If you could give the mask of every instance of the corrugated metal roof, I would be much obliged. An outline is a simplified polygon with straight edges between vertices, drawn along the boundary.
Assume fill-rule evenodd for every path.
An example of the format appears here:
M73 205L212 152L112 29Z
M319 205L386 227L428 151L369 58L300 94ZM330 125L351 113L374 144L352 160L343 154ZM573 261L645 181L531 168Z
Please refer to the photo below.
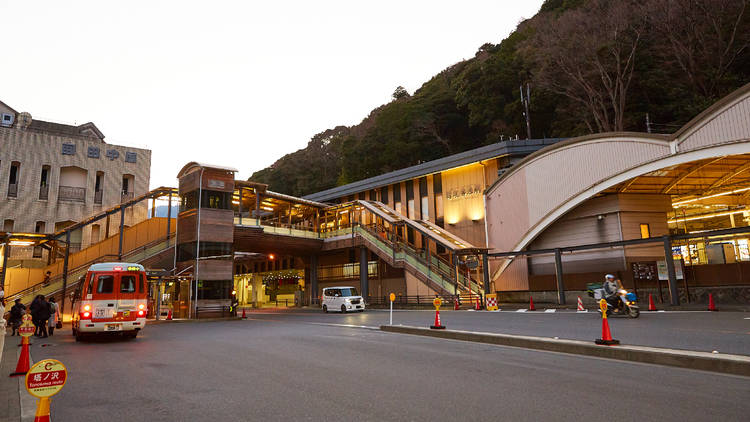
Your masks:
M479 161L507 155L524 156L564 139L561 138L504 141L438 159L417 165L398 170L305 196L305 199L317 201L330 201L351 194L366 191L399 182L404 181L473 163Z

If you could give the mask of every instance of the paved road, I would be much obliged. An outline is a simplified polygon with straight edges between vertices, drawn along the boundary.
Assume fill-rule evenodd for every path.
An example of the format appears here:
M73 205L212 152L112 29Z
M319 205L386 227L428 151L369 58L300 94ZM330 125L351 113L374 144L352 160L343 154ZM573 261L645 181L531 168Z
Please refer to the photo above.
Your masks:
M724 353L750 355L750 313L738 312L661 312L653 313L643 312L639 318L613 317L609 319L613 336L624 344L660 347L710 352L716 350ZM542 310L524 313L510 312L477 312L463 310L459 311L441 311L441 321L448 329L505 333L582 340L593 340L601 336L601 318L597 312L580 313L559 310L554 313L546 313ZM338 313L325 314L319 311L303 310L282 312L264 311L250 313L248 317L262 319L301 319L308 321L343 323L358 325L377 326L388 324L388 312L384 310L369 310L364 313L349 313L345 315ZM427 327L434 322L434 311L394 311L394 324L410 325Z
M381 332L374 330L322 325L301 317L285 317L281 319L150 325L139 339L75 343L69 335L50 338L47 347L33 346L33 359L52 357L62 360L69 368L69 382L52 403L52 420L122 421L307 420L498 420L528 421L551 420L573 421L613 419L631 421L744 420L750 410L750 379L682 369ZM602 402L610 403L606 409L599 407Z

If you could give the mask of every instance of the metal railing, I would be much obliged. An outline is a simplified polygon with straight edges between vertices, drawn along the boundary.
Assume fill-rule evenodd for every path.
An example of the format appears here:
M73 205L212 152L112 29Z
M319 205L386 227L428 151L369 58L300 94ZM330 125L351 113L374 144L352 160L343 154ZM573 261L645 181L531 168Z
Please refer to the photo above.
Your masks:
M134 192L121 192L121 203L124 202L129 201L134 199Z
M331 265L318 267L318 280L334 280L355 279L360 276L360 263L349 263L347 264ZM378 268L377 261L368 261L368 277L377 277L378 273Z
M58 200L80 202L85 202L86 194L86 187L78 187L64 186L60 185L58 193Z
M47 200L49 195L49 189L48 185L42 185L40 186L39 195L39 199L42 200Z
M17 197L18 191L18 183L10 183L8 187L8 191L7 196L10 197Z
M97 190L99 191L95 191L94 196L94 203L97 204L102 204L103 191L101 190Z

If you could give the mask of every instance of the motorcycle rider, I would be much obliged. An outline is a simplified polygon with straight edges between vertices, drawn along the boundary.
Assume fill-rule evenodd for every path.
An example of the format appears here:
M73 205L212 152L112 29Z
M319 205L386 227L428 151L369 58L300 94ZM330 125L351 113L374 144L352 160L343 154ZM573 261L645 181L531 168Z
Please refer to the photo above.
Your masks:
M621 283L613 274L608 274L605 276L605 280L602 286L604 293L604 297L607 301L613 308L614 312L619 312L619 301L618 292L622 287Z

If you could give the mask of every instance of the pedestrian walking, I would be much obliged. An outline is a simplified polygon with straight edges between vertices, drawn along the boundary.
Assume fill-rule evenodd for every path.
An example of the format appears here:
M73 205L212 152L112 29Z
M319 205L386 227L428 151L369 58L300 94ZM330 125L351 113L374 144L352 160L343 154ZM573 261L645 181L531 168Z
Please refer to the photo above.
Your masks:
M51 276L51 271L47 271L43 277L42 286L45 287L49 285Z
M43 299L43 295L37 295L33 300L29 306L29 310L31 314L33 323L35 328L34 336L40 336L41 334L40 324L39 317L39 313L41 305L40 301Z
M39 332L38 336L44 338L48 337L47 327L48 321L50 317L50 308L48 303L42 295L39 295L39 299L37 309L37 318L39 325Z
M50 297L48 303L50 313L50 317L48 321L48 335L51 336L53 335L55 328L61 328L62 322L59 313L59 306L55 301L54 297Z
M23 315L26 313L26 306L21 303L21 298L16 299L14 305L11 307L9 321L12 331L11 336L15 336L18 332L18 328L20 327L22 320Z

